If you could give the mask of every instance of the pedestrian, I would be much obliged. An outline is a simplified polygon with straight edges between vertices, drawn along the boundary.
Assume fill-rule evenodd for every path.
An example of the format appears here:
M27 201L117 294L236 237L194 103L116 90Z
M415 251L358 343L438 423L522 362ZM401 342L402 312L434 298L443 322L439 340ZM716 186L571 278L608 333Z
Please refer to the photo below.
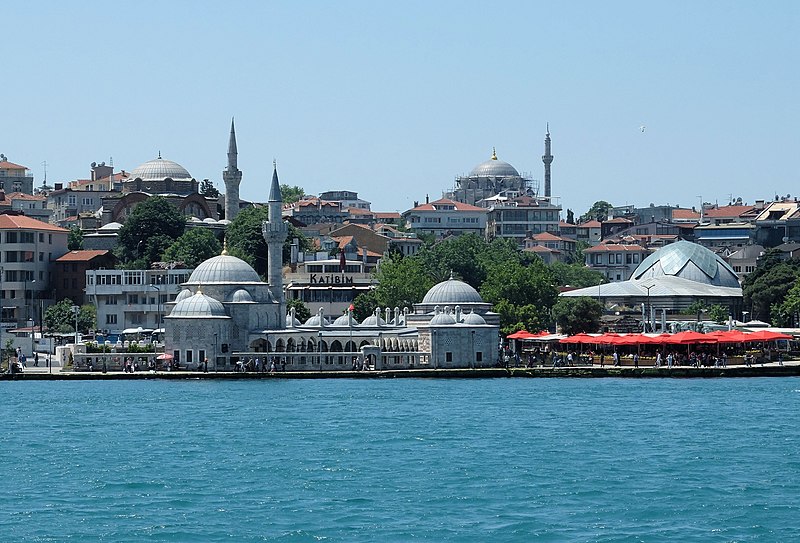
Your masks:
M38 363L39 357L38 352L34 352L34 367L38 367Z
M660 367L662 363L662 355L660 351L658 351L656 357L656 361L655 363L656 367Z
M204 373L207 373L208 371L208 358L205 358L204 361L204 370L203 368Z
M669 353L667 356L667 364L668 368L672 368L674 359L674 357L672 353Z
M618 353L615 349L612 356L613 358L613 365L615 366L619 366L620 364L620 358Z
M24 353L20 352L18 359L21 364L22 368L27 368L26 361L26 357Z
M639 367L639 357L638 353L634 353L633 356L634 367L637 368Z
M605 353L606 352L601 352L600 359L600 366L603 367L604 367Z

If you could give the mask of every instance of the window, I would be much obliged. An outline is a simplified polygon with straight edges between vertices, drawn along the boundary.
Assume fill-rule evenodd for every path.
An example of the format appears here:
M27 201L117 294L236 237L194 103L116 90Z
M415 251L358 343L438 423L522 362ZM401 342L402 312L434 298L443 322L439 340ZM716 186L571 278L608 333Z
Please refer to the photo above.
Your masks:
M175 363L179 363L180 361L180 351L178 350L174 350L173 353L173 359Z
M107 296L106 299L106 305L117 305L117 297L115 296Z
M115 314L107 314L106 317L106 324L117 324L117 315Z
M192 363L193 359L193 351L191 350L186 350L186 363L188 364Z
M129 294L128 297L128 304L130 305L137 304L139 303L138 298L138 294Z
M6 235L6 242L9 243L17 243L17 232L7 232Z
M483 352L479 351L477 352L476 353L476 362L482 362L483 356Z
M40 243L44 243L44 233L39 233L39 241Z
M204 360L206 357L206 351L201 349L201 350L198 351L198 360Z
M445 354L445 358L446 362L452 362L453 359L452 352L446 352Z

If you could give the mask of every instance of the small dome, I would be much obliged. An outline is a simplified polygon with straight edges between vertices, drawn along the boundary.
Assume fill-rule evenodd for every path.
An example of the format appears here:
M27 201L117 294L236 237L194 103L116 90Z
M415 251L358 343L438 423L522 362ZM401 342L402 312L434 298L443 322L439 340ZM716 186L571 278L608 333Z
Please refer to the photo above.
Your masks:
M480 325L485 325L486 323L485 319L481 315L471 312L463 316L462 324L475 326Z
M175 180L190 180L192 178L188 171L180 165L175 162L168 160L160 158L149 161L133 169L130 173L129 179L141 178L143 180L163 180L167 178Z
M253 303L254 301L250 293L245 289L236 289L230 296L229 301L233 303Z
M175 298L175 302L179 302L192 296L193 294L191 290L187 289L183 289Z
M348 327L351 326L358 326L359 323L357 321L351 314L348 323L348 315L349 314L345 313L333 321L332 326Z
M363 326L385 326L386 322L379 316L373 314L365 319L361 324ZM346 320L345 323L346 326Z
M285 320L286 327L297 327L302 326L302 323L295 317L293 317L291 313L287 313Z
M426 294L423 300L422 304L447 304L482 303L483 301L479 293L472 287L466 283L455 279L451 275L451 278L432 287Z
M710 285L740 288L738 277L731 267L719 256L701 245L687 241L682 240L677 242L664 246L644 259L634 271L631 278L635 280L641 280L666 276L673 276Z
M104 231L116 231L120 229L123 225L117 222L111 222L107 224L102 226L97 230Z
M195 318L220 317L226 317L227 315L223 306L220 302L215 299L205 295L199 291L192 296L186 298L175 305L169 316L172 317Z
M217 222L216 220L210 217L208 217L202 220L203 223L212 224L216 224Z
M496 153L493 151L492 157L488 160L477 165L469 174L470 177L518 177L521 175L513 166L506 162L497 159Z
M319 314L317 314L312 316L305 322L304 326L311 326L315 327L328 326L329 322L325 317Z
M217 223L223 225L227 225L231 224L231 221L227 219L221 219Z
M188 280L188 284L229 283L245 283L256 282L261 283L259 276L251 266L239 258L223 254L209 259L201 263L194 271Z
M431 320L430 325L440 326L443 325L451 325L456 324L456 321L452 314L445 312L436 314Z

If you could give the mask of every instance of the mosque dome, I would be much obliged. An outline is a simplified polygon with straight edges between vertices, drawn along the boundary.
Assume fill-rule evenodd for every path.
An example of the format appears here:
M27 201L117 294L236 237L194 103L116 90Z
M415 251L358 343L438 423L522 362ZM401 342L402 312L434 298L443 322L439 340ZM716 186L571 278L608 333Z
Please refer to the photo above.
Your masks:
M666 276L672 276L710 285L739 288L740 284L737 275L733 270L722 258L706 248L698 244L682 240L663 247L650 255L642 261L630 277L635 280L641 280Z
M318 313L318 314L313 315L305 322L304 326L309 326L318 327L325 326L329 325L329 321L322 315Z
M335 326L347 327L350 326L358 326L357 320L351 315L349 315L349 323L348 320L348 313L345 313L333 321L332 325Z
M365 320L360 324L363 326L385 326L386 322L379 316L374 314L364 319ZM345 325L347 325L346 322L345 320Z
M440 326L443 325L451 325L456 324L456 320L452 314L448 312L442 312L435 315L430 321L430 325Z
M242 283L261 282L257 272L248 264L244 261L236 257L224 254L211 258L201 263L194 271L189 278L188 284L229 283Z
M286 314L285 323L286 327L297 327L302 326L302 323L297 318L293 316L291 312L290 312Z
M473 287L461 281L455 279L451 276L449 279L434 286L425 294L422 304L446 304L453 305L467 303L483 303L481 296Z
M187 289L183 289L181 292L179 292L175 299L175 302L179 302L192 296L193 294L191 290Z
M236 289L230 296L229 301L233 303L253 303L254 301L250 293L245 289Z
M219 317L228 317L222 304L215 299L205 295L199 291L192 296L184 299L176 304L169 315L171 317L196 318Z
M485 325L486 323L485 319L481 315L471 312L463 316L462 323L468 325L474 326L481 325Z
M187 170L177 163L169 160L163 159L159 156L158 158L144 163L132 170L128 179L133 179L140 178L144 181L151 180L162 180L168 178L175 180L190 180L192 177Z
M488 160L477 165L469 174L470 177L518 177L521 175L513 166L506 162L497 159L496 153L493 151L492 157Z
M97 230L102 231L116 231L122 228L123 224L116 222L111 222L104 225L102 226Z

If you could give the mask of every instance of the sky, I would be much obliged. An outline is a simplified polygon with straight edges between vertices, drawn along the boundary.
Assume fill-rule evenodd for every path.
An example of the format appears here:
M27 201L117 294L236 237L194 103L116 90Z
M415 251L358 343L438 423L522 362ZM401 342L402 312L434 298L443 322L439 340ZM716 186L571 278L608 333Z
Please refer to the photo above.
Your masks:
M543 140L547 122L552 136L552 192L564 208L582 214L598 199L616 204L698 206L701 201L723 204L739 196L746 202L797 193L800 114L800 3L792 1L544 2L402 1L271 2L265 1L194 1L44 2L31 0L5 3L0 13L3 20L0 153L32 170L36 186L42 183L46 161L48 184L89 177L90 163L113 160L115 168L129 171L159 154L184 166L197 180L208 178L222 190L230 121L235 116L243 199L266 201L275 158L281 183L300 186L310 195L329 190L354 190L377 211L405 211L427 196L434 200L496 149L499 158L543 181Z

